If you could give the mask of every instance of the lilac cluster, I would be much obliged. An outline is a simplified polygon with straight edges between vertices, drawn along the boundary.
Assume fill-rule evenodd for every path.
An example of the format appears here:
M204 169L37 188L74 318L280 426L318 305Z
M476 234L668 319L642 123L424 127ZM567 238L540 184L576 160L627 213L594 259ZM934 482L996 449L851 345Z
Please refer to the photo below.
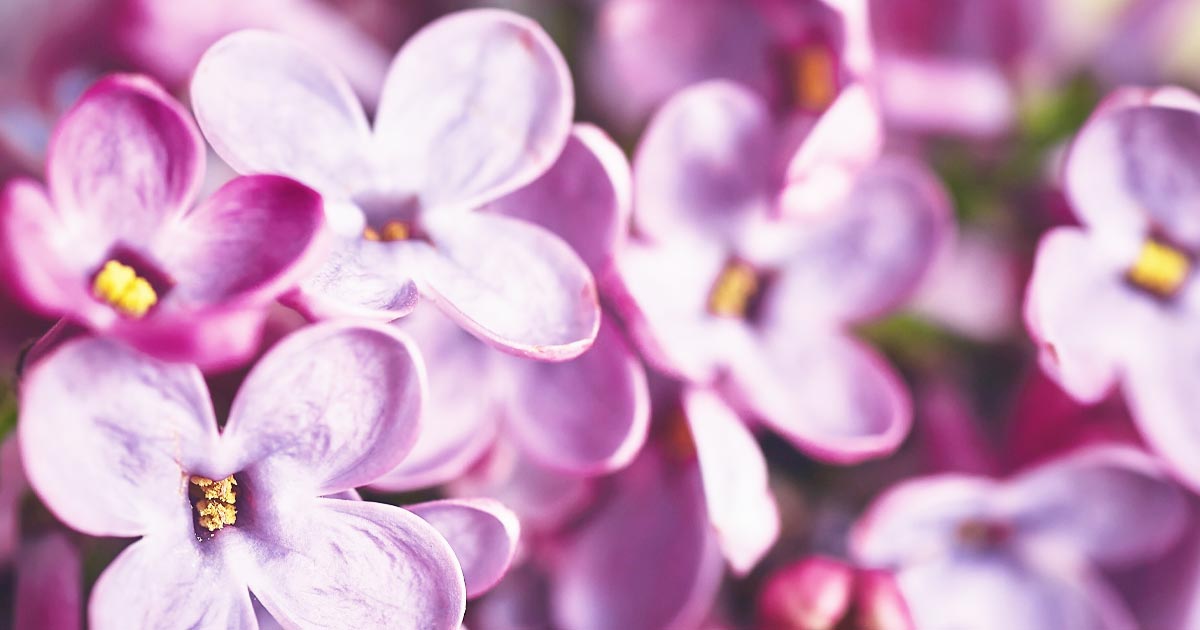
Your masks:
M1191 280L1200 252L1200 96L1176 84L1200 86L1200 0L600 0L489 2L461 0L7 0L0 16L0 629L277 628L568 630L1186 630L1200 623L1199 461L1200 425L1189 416L1200 397L1200 287Z

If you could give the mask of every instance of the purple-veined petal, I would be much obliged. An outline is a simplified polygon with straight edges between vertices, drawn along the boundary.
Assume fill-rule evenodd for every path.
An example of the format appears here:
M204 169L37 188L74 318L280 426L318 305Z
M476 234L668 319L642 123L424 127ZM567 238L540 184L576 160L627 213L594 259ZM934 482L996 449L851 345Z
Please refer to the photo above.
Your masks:
M53 202L63 223L88 234L89 239L110 246L119 242L131 247L148 245L164 222L185 212L203 179L204 150L200 135L185 110L151 80L142 76L116 75L97 81L61 120L49 145L47 161L47 179Z
M765 457L751 433L732 409L728 408L713 391L689 388L684 394L683 403L701 474L709 520L715 529L724 554L736 574L744 575L752 569L775 541L779 533L780 523L778 509L768 486L768 473Z
M884 358L864 344L833 331L820 338L780 328L759 339L757 344L735 358L730 385L736 400L750 412L803 450L818 458L839 463L852 463L888 454L895 450L907 435L912 423L911 399L903 383Z
M226 370L241 365L253 357L260 345L266 313L265 307L241 308L225 308L217 307L190 313L172 313L165 311L140 319L119 318L105 333L126 343L151 356L165 361L193 363L206 372Z
M282 506L285 525L254 539L240 568L255 596L284 627L331 627L457 630L465 610L464 577L450 545L434 528L419 517L401 508L368 502L296 497L296 501Z
M810 318L827 321L860 321L885 313L912 295L948 239L952 226L949 202L934 174L915 161L893 158L879 161L858 175L845 202L838 211L815 220L797 253L785 264L776 285L766 297L765 317L781 321L773 325Z
M323 254L324 220L321 198L316 192L290 179L271 175L258 175L234 179L219 190L209 199L168 229L155 244L154 253L176 283L160 308L181 308L245 301L268 301L292 287L313 268Z
M811 129L788 164L786 171L786 181L780 202L783 214L794 215L821 214L835 210L854 190L858 174L876 160L883 148L883 127L878 105L865 86L856 83L844 89Z
M199 125L215 151L239 173L272 173L290 176L328 195L348 198L366 172L370 130L362 108L345 79L330 63L284 35L247 29L224 37L206 52L195 69L191 90L193 105Z
M1097 578L1080 568L1051 572L1029 567L1006 555L982 554L977 556L967 555L920 564L900 571L896 576L912 614L915 627L924 630L1010 630L1017 627L1026 630L1133 630L1133 622L1118 596Z
M585 354L566 362L555 363L536 362L519 358L499 357L495 368L507 370L516 376L512 395L507 406L507 429L523 450L546 466L579 474L593 474L612 471L629 463L644 444L649 423L649 396L645 371L610 318L604 318L595 343Z
M614 250L625 236L632 200L630 166L620 148L599 128L586 124L576 124L566 146L552 167L532 183L500 199L489 206L492 211L538 224L565 240L588 266L594 276L600 276L610 264Z
M218 538L209 542L219 544L223 549L202 549L191 540L191 522L185 524L187 530L147 536L127 547L103 572L92 589L88 609L90 627L99 630L118 630L147 627L227 628L231 630L254 630L257 626L245 579L222 551L246 553L245 549Z
M1158 556L1179 540L1190 520L1185 492L1169 481L1154 461L1139 451L1120 447L1103 447L1079 452L1026 472L1005 488L999 500L1023 536L1037 536L1053 544L1080 549L1091 561L1107 567L1126 565Z
M14 630L78 630L83 626L81 617L83 580L81 554L63 533L50 533L28 543L23 547L17 562L15 617Z
M873 502L851 531L850 546L855 559L869 566L897 566L925 560L942 555L954 544L958 529L964 521L991 517L993 510L988 496L997 488L995 483L982 477L948 474L906 481L893 487Z
M574 358L591 346L598 331L600 317L595 280L583 262L564 241L543 228L503 216L481 213L451 215L428 226L435 249L425 258L421 274L422 289L428 291L441 309L474 335L500 349L521 356L556 361Z
M684 90L667 102L650 123L637 152L634 163L635 208L634 220L639 230L657 240L696 238L705 242L732 246L740 240L747 223L753 217L766 215L770 208L774 171L775 138L770 113L765 102L748 88L729 81L711 81Z
M435 501L407 506L408 510L425 520L447 540L461 566L465 580L467 598L473 598L483 594L497 584L506 573L515 555L520 529L517 516L497 501L489 499L456 499Z
M374 147L383 168L405 188L418 194L423 209L451 207L470 210L529 183L550 167L563 148L569 134L574 105L570 76L561 54L543 30L530 19L502 10L461 11L433 22L412 37L399 52L386 78L376 119Z
M354 237L336 239L333 250L314 273L302 281L297 291L287 297L287 301L310 317L316 319L356 318L387 322L408 315L419 303L419 290L413 276L415 258L426 254L427 244L415 242L380 243Z
M1065 162L1064 185L1077 216L1093 231L1120 249L1133 239L1136 246L1152 229L1161 231L1174 242L1194 249L1200 246L1200 221L1191 207L1195 196L1200 193L1200 177L1185 165L1195 159L1195 147L1200 138L1200 98L1177 88L1150 90L1131 88L1118 91L1102 103L1074 140Z
M494 351L465 332L431 305L424 305L394 325L410 335L422 352L429 377L428 391L424 413L427 419L411 451L397 467L372 483L373 487L391 491L402 491L424 488L448 482L463 475L495 439L503 412L502 394L511 386L505 373L497 369Z
M302 493L310 489L314 495L330 494L369 483L395 467L416 441L426 388L424 367L412 343L390 326L328 323L308 327L287 337L267 353L250 372L234 400L223 438L225 447L242 467L251 467L276 490Z
M1025 322L1041 351L1039 358L1042 368L1073 396L1083 402L1099 402L1115 383L1122 363L1145 353L1145 348L1165 322L1155 298L1140 294L1124 282L1125 269L1105 251L1102 243L1076 228L1058 228L1045 235L1040 243L1025 302Z
M692 463L674 465L653 448L647 448L638 460L613 479L614 492L565 545L552 588L551 600L557 625L582 630L607 630L613 628L656 630L696 627L712 605L719 583L722 562L718 547L704 514L704 500L697 468Z
M189 473L208 473L209 459L217 444L217 427L206 387L199 371L193 366L158 362L110 340L83 338L67 342L31 368L23 378L21 390L21 421L18 427L22 459L31 486L54 513L73 528L95 536L138 536L189 518L191 509L184 489Z

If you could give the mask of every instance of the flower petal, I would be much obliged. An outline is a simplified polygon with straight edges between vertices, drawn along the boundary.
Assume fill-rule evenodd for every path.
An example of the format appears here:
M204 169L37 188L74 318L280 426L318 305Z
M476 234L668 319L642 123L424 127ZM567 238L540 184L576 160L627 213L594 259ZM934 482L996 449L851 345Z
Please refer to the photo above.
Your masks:
M403 491L425 488L448 482L463 475L495 440L503 410L503 393L510 387L507 375L497 370L494 351L465 332L435 308L426 304L395 324L412 337L422 352L429 377L429 389L424 413L431 421L425 423L412 450L395 469L372 483L373 487L390 491ZM464 384L470 388L470 395L464 395Z
M412 37L399 52L386 79L376 120L375 148L390 176L403 178L407 188L418 192L422 207L472 209L529 183L550 167L568 139L573 111L572 85L564 58L543 30L533 21L510 12L495 10L462 11L434 21Z
M188 473L206 472L217 443L217 426L201 373L191 365L160 363L112 341L86 337L68 341L32 367L23 378L21 392L21 421L18 427L22 459L31 486L54 513L73 528L95 536L139 536L188 517L190 509L184 489Z
M287 337L261 358L247 377L233 403L223 437L224 449L237 459L235 470L253 467L257 477L300 494L312 490L311 496L332 494L369 483L395 467L415 442L426 388L423 366L413 344L393 328L381 325L325 323L308 327Z
M343 76L328 62L287 37L266 31L244 30L225 37L212 46L197 63L190 92L197 119L214 150L239 173L272 173L290 176L328 195L347 198L365 172L365 157L369 140L369 127L362 108Z
M427 244L416 242L373 242L356 237L348 239L337 239L334 248L317 271L301 282L298 291L286 299L313 319L355 318L382 321L392 321L408 314L416 307L419 300L419 290L413 276L415 260L426 253Z
M999 560L988 554L981 554L977 557L960 557L926 563L901 571L897 578L913 616L915 627L924 630L1012 630L1128 630L1135 627L1119 597L1095 577L1076 570L1062 576L1032 569L1012 560Z
M1148 335L1144 342L1143 354L1126 366L1124 392L1140 434L1154 451L1163 458L1178 478L1194 490L1200 488L1200 463L1195 456L1200 437L1196 420L1196 375L1200 360L1200 340L1192 328L1194 319L1189 318L1166 328L1158 334Z
M1012 85L1001 66L977 61L892 54L881 59L875 76L879 77L880 99L886 121L896 127L921 133L947 133L982 138L992 138L1010 131L1016 119L1016 96Z
M177 283L163 301L162 308L183 308L244 301L267 302L294 286L317 262L324 233L324 218L320 196L314 191L290 179L268 175L235 178L177 224L156 243L154 253Z
M421 281L441 309L472 334L506 352L544 360L560 361L576 357L592 345L598 330L600 317L595 282L586 266L564 241L538 226L496 215L475 213L452 216L450 220L431 222L429 230L435 251L424 262Z
M257 628L251 599L244 580L236 569L228 565L220 553L203 553L198 545L190 544L188 536L152 535L137 541L123 551L103 572L92 589L88 607L90 627L100 630L149 627L226 628L233 630L252 630Z
M955 542L958 529L963 521L991 516L990 495L997 485L986 478L964 475L944 474L906 481L894 486L874 501L855 525L850 535L850 547L855 558L867 565L885 567L910 564L941 555Z
M683 402L701 473L709 520L716 531L724 553L735 573L745 575L754 567L775 541L779 534L780 520L774 498L769 488L766 459L751 433L733 411L727 407L715 393L708 390L690 389L684 393Z
M610 319L605 318L592 348L581 356L563 363L538 362L501 356L496 368L509 370L516 378L506 417L508 430L524 451L546 466L578 474L595 474L612 471L629 463L644 444L649 423L649 396L645 371Z
M415 515L400 508L374 503L317 498L299 500L287 510L289 522L247 549L254 556L241 567L253 593L276 619L286 627L330 627L458 630L465 610L465 592L462 572L449 544L433 527Z
M772 574L763 587L757 603L757 621L763 628L835 628L857 602L853 601L856 575L855 569L843 562L820 556L813 556L786 567Z
M882 357L862 343L832 331L823 338L806 340L795 333L780 329L762 338L757 346L737 355L731 374L731 384L735 397L755 415L807 453L825 460L841 463L854 463L893 452L907 435L912 423L911 399L900 378Z
M1107 567L1124 566L1159 556L1178 541L1190 521L1186 494L1170 482L1152 459L1139 451L1121 447L1103 447L1081 451L1026 472L1006 488L1000 499L1024 535L1036 536L1053 544L1082 550L1091 561Z
M873 163L883 149L883 125L877 104L865 86L853 83L842 91L809 132L787 166L785 187L780 202L784 213L795 215L819 214L833 210L840 206L853 191L859 173Z
M765 216L770 208L773 180L777 173L773 163L775 147L771 116L763 99L742 85L728 81L710 81L683 90L664 105L649 124L634 160L636 210L634 219L640 231L656 239L698 238L704 242L734 244L738 242L748 221L755 216Z
M552 232L567 242L582 259L595 276L600 276L610 264L614 249L626 233L632 199L630 166L622 151L604 131L589 124L577 124L564 150L552 167L532 183L498 200L487 208L503 215L532 222Z
M671 465L656 449L647 448L640 458L613 480L613 493L564 547L557 578L552 584L551 599L557 626L583 630L691 628L697 626L714 602L722 570L721 554L704 515L703 496L696 467Z
M1180 89L1158 90L1127 89L1116 92L1102 103L1074 140L1064 166L1064 185L1076 213L1084 224L1107 239L1120 243L1132 239L1140 242L1153 229L1162 230L1173 242L1195 249L1200 247L1200 221L1192 209L1192 201L1200 191L1200 176L1185 165L1196 159L1196 143L1200 141L1200 100L1189 93L1179 96Z
M520 528L517 516L498 502L490 499L461 499L436 501L412 505L407 508L433 526L449 543L462 568L465 579L467 598L474 598L488 591L504 577L515 555Z
M934 174L917 162L901 159L883 159L861 173L844 205L833 214L815 221L798 253L786 263L779 279L766 298L765 317L794 322L801 317L830 321L861 321L885 313L912 295L951 234L952 222L949 202Z
M18 548L20 523L20 508L28 489L23 468L20 460L18 441L14 436L0 442L0 565L7 565Z
M47 161L47 182L57 210L64 223L110 246L119 241L129 246L148 245L164 222L185 212L203 179L204 145L187 112L148 77L115 74L94 84L61 120L49 145Z
M1152 334L1165 324L1159 305L1153 298L1139 294L1124 282L1124 273L1098 240L1075 228L1058 228L1045 235L1040 243L1025 302L1025 320L1031 334L1039 344L1041 367L1079 401L1093 403L1104 397L1115 382L1121 363L1143 354ZM1113 334L1120 330L1133 331L1128 334Z
M78 630L83 626L81 617L83 580L82 558L78 550L63 533L50 533L24 545L18 560L14 612L14 630Z

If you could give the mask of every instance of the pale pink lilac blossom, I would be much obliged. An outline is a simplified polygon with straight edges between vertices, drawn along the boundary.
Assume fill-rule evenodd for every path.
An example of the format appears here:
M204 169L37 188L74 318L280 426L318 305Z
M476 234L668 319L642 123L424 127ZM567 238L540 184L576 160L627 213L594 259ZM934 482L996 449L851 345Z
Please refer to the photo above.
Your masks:
M287 173L323 193L329 220L341 239L324 267L303 283L295 302L312 316L356 316L392 320L411 312L421 295L475 336L517 355L561 361L578 356L593 343L600 323L595 282L583 261L559 237L526 221L478 210L536 179L551 167L569 139L573 104L572 87L564 59L545 33L533 21L502 10L473 10L435 20L408 40L391 65L372 128L344 78L327 62L282 35L243 30L217 42L202 58L192 83L193 103L202 128L218 153L240 172Z
M188 114L150 79L132 75L116 75L103 79L87 91L56 127L47 162L47 187L23 178L10 181L0 197L0 236L4 243L4 271L8 287L33 309L51 315L66 317L99 333L119 339L157 357L214 367L239 362L255 349L267 307L317 265L326 238L320 197L307 187L279 176L251 176L232 180L211 197L193 208L193 199L203 177L204 145ZM125 311L95 288L98 279L111 262L123 265L149 284L158 300L142 313Z
M324 324L309 327L280 342L255 366L240 389L224 429L219 431L200 373L194 366L160 363L102 338L78 338L64 343L30 369L22 384L19 438L30 484L54 514L70 526L93 536L141 537L107 568L92 590L88 614L93 628L172 624L257 628L250 594L286 627L337 626L455 629L461 621L468 589L454 548L436 529L411 512L393 506L335 498L395 467L416 440L425 386L423 370L409 341L392 328L374 325ZM215 530L200 524L195 497L189 497L190 478L224 479L230 475L236 483L236 518ZM507 564L512 544L498 544L490 524L476 530L486 536L471 542L473 514L447 528L458 549L484 550L500 558L463 555L493 568ZM435 511L452 507L442 504L422 508ZM500 538L516 533L503 526Z
M949 630L953 628L1052 630L1123 630L1134 626L1128 609L1099 570L1136 566L1158 558L1179 540L1189 521L1187 495L1164 475L1160 466L1142 452L1122 447L1098 447L1064 455L1004 481L961 474L947 474L904 481L878 498L852 530L851 545L855 558L866 566L893 569L916 626L924 630Z
M1200 217L1193 205L1200 192L1200 179L1193 168L1195 141L1200 141L1200 97L1179 88L1146 89L1126 88L1113 93L1101 104L1073 141L1065 166L1062 182L1081 227L1058 227L1042 237L1025 301L1025 321L1040 350L1040 365L1069 393L1084 404L1098 402L1119 385L1144 438L1190 485L1200 485L1200 468L1194 455L1199 436L1194 419L1194 397L1200 378L1194 368L1200 348L1200 337L1195 332L1200 304L1200 283L1195 281L1195 256L1200 250Z
M411 334L423 349L431 374L429 413L439 420L421 435L413 452L400 467L374 484L378 489L407 490L447 482L460 476L501 435L542 465L575 474L592 475L609 472L629 463L643 444L650 418L645 371L607 310L594 345L580 357L560 363L539 362L498 352L463 331L438 310L424 306L396 324ZM597 277L607 271L615 248L627 232L630 197L629 165L617 146L598 128L579 124L557 162L535 182L487 206L481 212L522 219L551 231L571 246ZM472 395L464 396L462 382L472 383Z
M790 564L769 574L759 593L756 606L758 627L764 630L801 630L847 628L866 630L916 630L894 579L888 572L858 568L846 562L822 556L812 556Z

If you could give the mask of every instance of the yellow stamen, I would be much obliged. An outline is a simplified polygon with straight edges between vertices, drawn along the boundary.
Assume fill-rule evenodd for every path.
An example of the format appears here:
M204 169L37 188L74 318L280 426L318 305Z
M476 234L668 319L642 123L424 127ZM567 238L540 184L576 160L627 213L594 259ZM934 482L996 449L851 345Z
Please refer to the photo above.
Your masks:
M158 297L154 289L147 280L138 276L132 267L123 264L115 260L109 260L95 277L93 285L93 292L96 297L104 301L123 314L137 318L144 316L149 309L157 303Z
M832 54L828 49L820 45L810 45L799 51L794 59L792 80L795 100L800 107L812 110L822 110L832 102L836 95L836 71Z
M1161 297L1170 297L1178 291L1190 272L1191 262L1185 253L1169 245L1151 239L1146 241L1137 259L1128 272L1128 279L1136 285Z
M202 489L205 499L196 502L195 506L199 514L199 524L211 532L236 523L236 493L232 487L238 484L232 475L218 481L193 475L190 479L191 483Z
M722 317L744 317L751 300L757 292L759 287L758 277L754 269L747 263L735 260L727 264L718 277L710 293L708 301L708 310L714 315Z
M397 220L393 220L383 224L381 231L369 226L364 228L363 232L363 236L365 240L376 242L390 242L406 240L411 237L411 228L407 222Z

